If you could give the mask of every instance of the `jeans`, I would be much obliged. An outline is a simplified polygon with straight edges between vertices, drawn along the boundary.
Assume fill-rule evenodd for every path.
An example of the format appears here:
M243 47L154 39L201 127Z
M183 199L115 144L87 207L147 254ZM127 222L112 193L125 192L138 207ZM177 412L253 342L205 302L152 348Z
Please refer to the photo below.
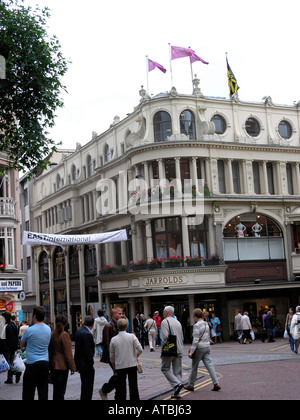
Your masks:
M162 357L161 371L169 382L174 389L178 384L180 384L182 380L182 357L177 356L179 357ZM172 366L172 370L171 372L171 368Z
M38 392L38 396L39 400L48 401L48 389L49 367L49 363L46 361L41 361L33 364L27 364L23 380L23 392L22 399L25 401L33 401L35 396L36 388Z
M198 367L201 360L202 360L207 370L211 377L212 381L214 385L218 384L218 381L214 366L213 365L210 355L210 347L206 347L200 348L198 347L195 352L194 354L194 358L192 360L192 370L189 378L188 385L194 387L197 376Z

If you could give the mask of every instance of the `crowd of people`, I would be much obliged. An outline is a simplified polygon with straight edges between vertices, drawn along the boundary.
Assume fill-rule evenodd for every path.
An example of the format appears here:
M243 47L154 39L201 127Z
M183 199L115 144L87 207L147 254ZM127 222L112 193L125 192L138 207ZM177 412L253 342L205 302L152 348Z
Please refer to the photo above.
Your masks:
M69 373L79 372L81 383L81 400L91 400L94 392L95 369L94 364L96 350L101 362L109 364L112 370L110 379L98 390L102 400L108 400L108 394L114 391L115 401L125 401L127 397L126 379L128 379L130 400L139 401L138 380L138 361L147 340L150 352L156 351L156 347L161 347L161 371L173 389L172 397L179 399L182 388L193 393L199 364L203 362L213 382L213 392L221 389L210 355L210 346L222 340L222 328L220 319L213 313L210 318L208 312L196 308L193 313L195 323L192 335L192 343L188 356L193 362L187 386L182 383L182 358L184 354L184 337L182 324L178 321L173 306L166 306L161 317L158 310L146 320L143 314L137 312L133 322L134 335L129 333L129 321L120 306L111 310L111 317L110 321L100 309L96 320L91 316L86 316L82 327L75 333L75 350L74 355L67 319L64 315L57 315L54 331L45 322L45 312L43 307L34 307L31 324L24 322L18 326L10 313L6 312L2 314L5 321L5 327L0 335L0 355L3 355L9 367L5 384L11 385L15 376L16 383L20 382L22 372L13 369L14 361L16 353L25 353L26 365L23 379L22 396L23 400L34 400L36 391L40 400L48 400L48 383L53 383L53 400L64 400L68 381ZM291 308L287 314L285 328L290 342L291 350L298 354L300 343L300 305L295 311ZM242 345L253 342L252 327L248 312L239 311L235 318L234 327L238 340ZM266 311L262 318L264 329L263 341L273 342L273 319L271 311Z

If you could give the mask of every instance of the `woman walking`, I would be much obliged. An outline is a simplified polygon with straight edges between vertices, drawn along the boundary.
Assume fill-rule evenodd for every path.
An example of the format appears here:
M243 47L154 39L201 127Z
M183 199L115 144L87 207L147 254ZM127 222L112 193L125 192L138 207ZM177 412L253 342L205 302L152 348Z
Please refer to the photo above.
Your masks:
M208 325L203 319L203 314L202 309L196 308L193 313L196 324L194 325L193 334L193 343L188 355L192 360L192 370L188 381L188 385L183 388L187 390L193 392L196 379L197 375L198 367L201 360L202 360L211 377L214 386L212 391L218 391L222 388L219 385L217 376L210 355L210 330Z
M76 368L72 352L72 343L69 334L63 330L67 323L67 318L62 315L58 315L56 319L56 330L52 333L49 347L50 367L53 386L53 400L64 400L67 385L69 370L71 371L71 375L75 374Z

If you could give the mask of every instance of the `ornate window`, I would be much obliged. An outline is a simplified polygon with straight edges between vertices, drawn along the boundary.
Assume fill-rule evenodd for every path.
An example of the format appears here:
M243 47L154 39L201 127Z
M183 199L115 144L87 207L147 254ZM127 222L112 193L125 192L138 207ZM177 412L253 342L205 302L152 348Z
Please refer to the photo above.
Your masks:
M260 133L261 129L260 125L257 119L250 117L252 118L248 118L245 125L246 132L247 132L249 136L253 137L257 137Z
M238 216L230 220L226 225L223 232L224 242L224 251L225 261L239 261L285 259L284 240L281 228L273 220L266 216L249 213Z
M42 252L39 259L39 282L41 283L50 281L49 280L49 271L48 260L48 256L46 252Z
M181 223L181 219L178 217L172 217L174 218L156 219L153 223L153 234L155 250L155 256L158 258L167 258L173 256L182 256L182 242Z
M289 140L292 136L292 128L291 124L287 121L286 120L282 120L279 124L278 127L278 131L280 136L284 139Z
M65 257L63 249L61 247L57 247L59 248L56 248L53 258L53 272L54 280L62 279L66 277L65 270Z
M153 122L154 126L154 141L157 142L167 141L168 137L172 135L172 124L171 117L168 113L164 111L161 111L155 114Z
M181 112L180 117L180 131L181 133L186 135L190 140L194 140L196 139L195 118L194 114L190 111L189 110L185 110Z
M225 119L221 115L217 114L215 114L211 119L215 126L215 133L221 135L225 133L227 126Z

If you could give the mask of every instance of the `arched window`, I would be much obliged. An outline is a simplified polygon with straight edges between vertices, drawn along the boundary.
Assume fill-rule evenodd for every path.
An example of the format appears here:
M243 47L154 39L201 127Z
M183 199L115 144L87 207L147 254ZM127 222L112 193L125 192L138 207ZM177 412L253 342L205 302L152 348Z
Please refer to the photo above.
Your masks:
M87 158L87 163L88 177L90 177L91 176L93 172L93 167L92 158L89 154Z
M153 122L154 126L154 141L157 142L167 141L168 137L172 135L172 124L171 117L168 113L164 111L161 111L155 114Z
M70 272L70 276L74 276L79 275L79 266L78 251L76 246L71 246L69 250L69 262Z
M285 259L284 242L283 234L281 229L275 221L264 215L249 213L232 218L226 225L223 232L224 242L224 257L225 261L245 261Z
M194 115L191 111L187 110L185 110L181 112L180 117L180 132L185 135L189 137L190 140L195 140L196 138L195 119Z
M110 162L112 157L111 156L111 151L109 146L108 143L105 147L104 151L105 159L105 163Z
M85 273L88 274L96 274L97 272L96 252L96 250L95 245L86 245L84 249L85 269Z
M63 249L61 247L57 247L59 248L56 248L53 258L53 270L54 280L61 279L66 277L65 270L65 257Z
M48 260L48 256L46 252L42 252L39 259L39 282L41 283L50 281L49 280L49 271Z
M72 181L75 181L77 178L77 170L75 165L73 163L71 171Z

